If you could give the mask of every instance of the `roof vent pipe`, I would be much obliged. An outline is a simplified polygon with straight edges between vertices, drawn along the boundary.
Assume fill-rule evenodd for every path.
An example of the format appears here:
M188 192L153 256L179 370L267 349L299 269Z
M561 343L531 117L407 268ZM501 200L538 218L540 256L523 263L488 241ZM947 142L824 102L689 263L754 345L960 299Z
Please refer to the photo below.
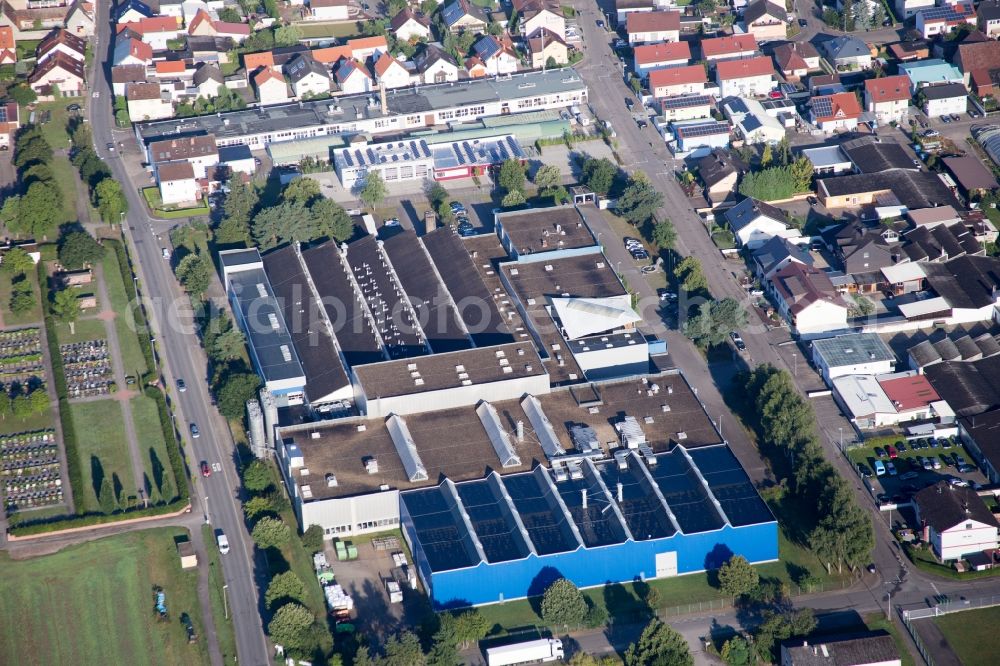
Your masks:
M587 489L581 489L582 501L582 508L585 509L587 508Z

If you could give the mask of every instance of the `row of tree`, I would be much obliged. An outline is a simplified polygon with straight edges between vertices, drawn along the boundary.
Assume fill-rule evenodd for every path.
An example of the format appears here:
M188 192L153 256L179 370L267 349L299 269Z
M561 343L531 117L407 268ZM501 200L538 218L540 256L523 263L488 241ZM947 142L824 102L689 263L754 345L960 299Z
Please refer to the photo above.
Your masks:
M844 3L843 11L838 11L831 7L824 8L822 17L825 24L836 29L850 32L864 30L877 29L883 25L887 17L886 10L881 0L872 1L868 0L851 0Z
M245 340L241 331L234 326L230 317L222 311L215 311L210 315L203 314L200 320L202 325L201 330L202 342L210 363L210 388L215 396L220 413L228 419L238 419L244 414L246 402L255 397L260 386L259 376L249 366L246 359Z
M55 179L52 166L54 155L52 148L37 125L26 125L16 135L13 163L17 170L18 178L16 193L6 197L0 212L0 217L8 230L17 237L43 238L54 233L58 225L63 222L63 191Z
M856 502L850 486L824 457L821 445L816 435L816 419L812 407L795 387L789 373L769 365L761 365L747 374L745 385L749 407L755 416L759 438L771 452L780 456L776 469L785 469L784 480L798 505L811 507L805 515L816 517L814 523L806 526L808 544L829 569L846 565L853 569L868 563L874 546L874 535L870 517Z
M751 197L764 201L770 201L790 198L797 193L808 191L811 186L813 174L813 165L809 159L803 157L786 165L774 166L746 174L740 183L739 190L744 196ZM765 148L764 158L768 155L769 148Z
M89 127L81 121L72 123L68 127L73 145L72 162L78 169L81 179L87 187L91 203L98 211L102 220L109 224L119 223L128 209L128 204L120 183L112 175L106 164L97 154L92 146L93 142Z

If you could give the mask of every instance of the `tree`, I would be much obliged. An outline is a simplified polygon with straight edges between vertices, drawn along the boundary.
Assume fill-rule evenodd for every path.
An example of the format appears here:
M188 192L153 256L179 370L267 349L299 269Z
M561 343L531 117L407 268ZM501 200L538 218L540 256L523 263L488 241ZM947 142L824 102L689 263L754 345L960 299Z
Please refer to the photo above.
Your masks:
M236 373L227 377L218 390L217 395L218 408L222 415L230 419L236 419L242 416L246 407L246 402L256 397L260 384L259 376L254 373Z
M621 662L616 658L612 656L594 656L583 652L577 651L568 661L569 666L619 666Z
M849 315L852 317L865 317L869 316L875 312L875 305L871 300L864 296L859 294L856 294L851 296L853 302L849 308Z
M403 631L397 636L390 638L384 646L385 656L381 661L381 666L426 666L426 661L418 637L410 631Z
M310 207L314 227L319 235L328 237L339 242L348 240L354 233L353 221L346 211L342 206L330 199L323 198L316 201Z
M589 609L585 598L576 586L569 579L561 578L552 583L545 591L541 604L541 617L546 624L560 627L579 626L583 621Z
M683 636L671 627L654 618L644 629L637 642L630 645L625 654L624 659L625 666L693 666L693 660L688 646Z
M386 2L387 12L387 16L394 17L407 7L407 0L389 0Z
M206 292L210 284L212 268L208 261L199 254L187 254L179 263L175 272L180 283L190 295L199 298Z
M427 666L457 666L460 662L458 654L458 639L456 635L456 617L450 613L442 613L439 617L439 627L432 636L430 650L427 656Z
M106 249L100 244L86 231L74 231L64 236L59 246L58 253L59 261L65 269L77 269L98 263L103 257Z
M476 643L484 638L490 629L490 625L486 618L476 609L472 609L454 616L454 633L457 643L464 649L470 645Z
M733 597L739 597L752 591L759 583L759 574L742 555L734 555L719 569L718 576L720 589L725 593Z
M683 331L696 345L703 349L724 343L730 332L745 327L747 323L747 313L737 300L731 298L727 298L720 301L710 301L702 303L699 307L697 315L684 322Z
M380 173L373 171L366 176L365 183L359 194L360 199L368 208L373 209L383 201L388 192Z
M31 284L26 279L22 278L12 284L12 292L10 300L10 308L13 313L18 314L22 314L28 312L35 306L36 300Z
M856 4L855 15L855 25L857 29L867 29L871 27L873 15L871 6L869 4L868 0L862 0Z
M420 10L425 16L429 18L434 15L438 8L439 4L436 0L422 0L420 4Z
M721 656L724 662L729 666L751 666L753 662L751 649L747 640L741 636L738 635L731 638L724 643L721 652Z
M22 393L14 398L12 402L12 410L14 416L22 420L26 419L34 413L34 410L30 399L27 394Z
M257 494L268 490L273 484L273 476L266 463L258 459L254 459L243 470L242 475L244 488L251 493Z
M872 22L873 27L877 29L885 23L887 18L885 9L882 3L878 2L875 7Z
M0 224L7 227L16 226L19 212L20 196L13 194L5 198L0 211Z
M812 162L806 157L801 157L790 164L790 174L794 183L795 191L801 192L809 190L811 185L814 169Z
M652 187L650 182L644 178L632 178L618 201L618 209L625 219L634 225L640 225L652 218L663 202L663 195Z
M740 184L739 191L745 196L767 201L790 198L796 191L799 191L793 171L793 167L774 167L746 174Z
M780 166L788 166L792 160L790 141L787 135L784 135L777 145L777 154L776 158Z
M221 333L213 339L211 347L208 351L213 360L224 361L228 361L237 359L241 357L245 348L245 339L243 333L238 329L230 326L227 330Z
M7 90L7 96L13 101L22 106L26 106L34 103L38 99L36 94L27 84L21 83Z
M302 544L304 549L311 554L316 553L323 550L324 546L324 532L322 527L313 523L304 531L301 537Z
M113 489L110 477L105 476L101 483L98 495L98 503L101 509L104 514L110 514L114 512L116 505Z
M57 216L60 216L63 198L61 191L56 184L49 182L37 181L32 183L21 197L19 203L17 223L10 230L19 235L23 234L36 237L46 236L54 230L57 222Z
M774 161L773 152L770 144L766 144L762 153L760 161L761 168L766 168L772 165L773 161Z
M298 44L302 37L300 29L294 25L278 26L274 32L274 42L276 47L283 47L292 46Z
M30 255L20 247L13 247L4 253L0 262L0 271L12 276L20 275L24 275L34 267L34 262Z
M707 289L708 283L702 271L701 265L697 258L689 256L678 262L674 268L674 277L681 283L681 287L686 291L692 292Z
M94 191L97 206L102 220L109 224L119 223L128 209L128 204L119 182L111 178L106 178L98 183Z
M248 521L252 521L259 516L273 511L273 508L268 498L261 496L255 496L250 498L243 503L243 511Z
M607 195L613 184L618 171L617 166L609 160L605 158L598 159L588 158L584 162L582 168L582 180L587 187L596 193L602 195Z
M526 203L526 199L523 192L519 190L513 190L506 194L501 201L501 206L504 208L512 208Z
M676 231L670 220L664 220L654 223L652 231L652 241L661 249L668 250L673 248L676 242L677 236Z
M793 637L807 635L815 629L816 622L812 609L807 608L785 613L768 612L754 633L754 642L759 658L766 662L774 661L774 651L780 643Z
M302 602L305 596L305 586L301 579L292 571L288 571L274 575L270 582L265 593L265 606L269 609L279 601L293 601Z
M251 535L255 543L259 547L263 549L279 546L287 542L290 537L290 531L289 526L277 517L266 516L259 519L253 529Z
M562 184L562 180L561 173L558 167L553 165L544 165L537 170L534 177L534 184L541 190L557 187Z
M250 239L250 226L248 220L235 217L225 217L217 226L215 230L215 240L221 244L247 244Z
M273 642L282 646L286 649L296 650L304 646L308 628L313 624L314 618L311 612L301 604L292 602L284 605L279 608L268 625L268 632Z
M12 400L9 394L4 390L0 390L0 419L5 420L8 415L12 413Z
M318 182L310 178L299 177L287 184L282 193L282 200L294 204L299 204L303 206L308 206L315 200L322 196Z
M523 193L526 179L524 167L518 159L507 159L502 164L499 171L498 183L503 190L508 194L514 191L518 191Z
M235 174L229 180L229 192L226 196L223 206L223 211L226 218L237 218L244 221L248 221L252 212L256 209L259 199L256 189L251 185L246 184L240 176Z
M78 318L80 313L79 302L73 290L69 289L62 289L54 293L51 305L51 311L54 317L60 322L68 325L70 330L71 335L75 335L75 323Z

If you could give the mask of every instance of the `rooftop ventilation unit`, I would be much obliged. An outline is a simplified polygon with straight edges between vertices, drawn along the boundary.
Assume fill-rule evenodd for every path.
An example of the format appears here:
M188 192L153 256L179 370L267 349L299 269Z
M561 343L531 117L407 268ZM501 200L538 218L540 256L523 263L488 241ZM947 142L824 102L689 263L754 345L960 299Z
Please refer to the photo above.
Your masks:
M261 298L266 298L268 294L265 285L262 283L257 283L256 286L258 293Z
M327 473L325 477L327 487L338 487L338 482L335 475L332 473Z
M270 313L267 315L271 328L274 330L278 330L280 327L278 319L276 313Z
M624 471L628 470L628 458L630 454L627 450L622 450L615 451L614 457L617 464L619 470Z
M377 459L374 457L367 457L364 461L365 470L367 474L372 475L377 474L379 470Z
M619 434L623 445L630 449L635 449L646 444L646 438L641 426L635 418L631 416L625 416L623 420L615 423L615 428Z
M570 436L576 449L582 453L589 453L600 450L599 441L595 432L590 426L577 424L570 427L569 430Z

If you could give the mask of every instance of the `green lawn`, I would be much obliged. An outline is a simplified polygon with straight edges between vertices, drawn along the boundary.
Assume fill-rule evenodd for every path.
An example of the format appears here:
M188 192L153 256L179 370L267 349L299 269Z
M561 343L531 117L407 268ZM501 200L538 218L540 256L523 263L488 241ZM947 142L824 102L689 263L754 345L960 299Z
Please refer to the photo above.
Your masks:
M78 493L74 499L83 502L85 510L99 512L100 508L94 488L94 471L97 466L107 478L113 478L111 474L117 474L125 496L137 494L133 476L121 408L118 402L110 399L81 403L70 403L70 410L74 428L78 442L77 446L84 489L73 489Z
M197 569L181 571L174 538L188 536L186 529L164 528L110 537L37 558L17 562L0 553L0 566L6 574L0 578L0 645L4 646L3 663L12 666L46 666L50 664L128 664L153 663L165 665L209 664L204 637L206 628L197 599ZM154 613L153 587L159 586L165 591L169 620L160 622ZM188 613L200 639L189 645L181 616Z
M107 251L102 263L104 277L112 308L117 315L115 319L115 325L120 345L125 374L141 376L147 371L145 360L141 350L135 330L135 323L132 313L132 307L129 302L119 267L118 260L115 252Z
M185 218L209 214L209 209L207 203L203 201L201 205L190 208L177 208L173 206L164 207L161 200L159 189L154 186L143 188L142 192L148 206L153 214L159 217L167 219L174 219Z
M74 333L70 334L70 328L68 324L58 323L54 323L53 328L57 339L60 345L83 341L107 338L106 328L103 320L95 319L81 319L74 323Z
M996 663L994 651L986 646L995 645L996 635L996 627L1000 620L1000 606L983 609L958 612L936 617L934 621L944 635L952 649L964 666L988 666Z
M57 100L52 102L41 103L36 106L36 118L40 117L42 113L47 111L51 113L51 120L41 125L43 135L54 150L64 149L70 146L69 136L66 130L66 124L68 117L67 106L73 103L73 100Z
M63 222L74 222L78 220L75 200L76 194L76 170L66 157L61 155L55 155L51 165L54 178L59 185L63 198Z
M12 287L11 277L5 273L0 273L0 314L2 314L3 322L6 327L22 326L28 324L41 322L42 318L41 303L36 271L32 270L24 277L32 286L35 298L33 307L25 312L16 314L11 311L10 306Z
M231 614L227 620L227 602L222 598L225 593L223 589L224 582L220 554L217 549L211 546L215 543L215 535L212 527L208 525L202 525L203 538L207 545L209 573L209 584L212 610L217 636L222 657L225 663L234 663L237 655L236 646Z
M151 499L159 499L160 495L153 468L153 451L161 469L160 478L165 479L169 478L175 493L177 489L177 481L172 474L163 435L156 403L153 399L143 396L139 396L131 399L130 403L132 411L133 420L143 460L144 469L152 484Z
M6 416L4 419L0 420L0 434L13 434L45 430L53 428L53 415L50 407L40 414L33 414L24 419L19 419L11 415Z
M295 23L295 25L304 39L330 37L351 38L359 36L357 22L351 22L319 24L308 22Z

